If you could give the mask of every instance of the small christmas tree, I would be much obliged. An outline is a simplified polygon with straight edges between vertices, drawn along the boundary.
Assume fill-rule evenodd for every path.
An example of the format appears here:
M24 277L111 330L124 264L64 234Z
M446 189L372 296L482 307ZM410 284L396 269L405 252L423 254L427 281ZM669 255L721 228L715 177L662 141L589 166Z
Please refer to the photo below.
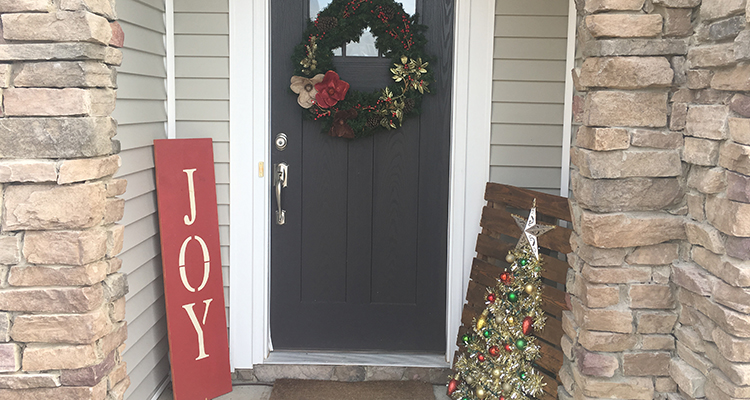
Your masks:
M524 400L540 394L543 386L542 377L531 364L541 355L532 335L535 329L540 330L544 328L545 316L541 308L541 263L538 252L537 237L555 227L536 223L536 200L527 219L512 215L523 232L516 247L505 257L510 267L501 273L494 289L488 288L485 298L487 305L478 319L474 319L470 331L462 336L465 349L454 366L456 373L448 385L448 393L454 400Z

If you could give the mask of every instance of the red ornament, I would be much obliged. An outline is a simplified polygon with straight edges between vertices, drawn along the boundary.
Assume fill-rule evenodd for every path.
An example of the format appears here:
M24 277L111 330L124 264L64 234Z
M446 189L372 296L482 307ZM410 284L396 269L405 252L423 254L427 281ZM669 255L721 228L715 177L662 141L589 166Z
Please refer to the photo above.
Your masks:
M505 400L505 398L506 397L502 396L498 399L501 400Z
M485 361L485 358L483 354L482 353L478 353L477 355L477 359L481 362Z
M316 104L322 108L330 108L345 98L347 92L350 86L347 82L340 80L339 75L333 71L327 71L322 82L316 84L314 88L318 91L315 96Z
M499 355L500 351L500 349L496 346L492 346L489 348L489 352L493 357L497 357Z
M512 348L510 344L505 344L504 347L506 351L511 352L512 350Z
M522 324L522 331L524 335L530 335L533 330L533 321L531 317L528 316L523 319Z
M512 275L507 272L503 272L500 276L501 281L506 284L510 284L510 283L512 280Z
M487 297L487 301L491 302L489 303L494 303L494 302L496 299L496 297L494 293L489 293Z
M447 392L449 396L450 395L456 390L458 385L458 381L455 379L451 379L450 383L449 381Z

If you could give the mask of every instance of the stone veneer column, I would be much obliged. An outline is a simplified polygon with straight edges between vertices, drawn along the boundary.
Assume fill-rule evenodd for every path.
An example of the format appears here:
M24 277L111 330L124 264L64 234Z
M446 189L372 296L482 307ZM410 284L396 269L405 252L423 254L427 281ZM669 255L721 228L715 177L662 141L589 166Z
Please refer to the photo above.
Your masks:
M564 386L560 398L677 399L750 399L750 223L750 120L739 117L750 117L750 98L736 91L750 91L750 31L746 29L745 0L588 0L579 7L579 44L584 64L573 73L578 92L585 93L582 121L571 156L576 169L572 177L574 229L569 288L572 311L565 314L563 346L566 357L561 375Z
M690 9L679 8L683 0L665 0L660 4L639 0L589 0L579 5L578 43L584 63L574 73L576 88L585 98L581 123L571 155L573 165L571 207L575 230L571 242L574 253L569 256L571 267L568 282L571 309L563 316L565 361L561 374L560 398L662 399L677 389L670 375L670 363L674 355L675 339L671 334L678 317L677 305L670 280L672 262L678 258L686 235L684 224L687 207L683 204L686 167L681 162L682 128L673 116L687 107L673 88L673 83L683 81L687 41L681 38L691 34Z
M124 309L127 286L125 275L117 272L122 263L115 257L123 246L123 227L114 223L123 217L124 201L115 197L124 193L126 181L111 178L120 166L119 143L111 139L116 134L116 122L110 117L115 105L116 67L121 61L122 30L115 21L114 0L0 0L2 35L0 42L0 89L3 107L0 116L0 185L2 210L0 230L0 400L20 400L33 399L108 400L121 399L129 384L126 368L120 357L127 334Z
M683 100L687 105L687 113L683 115L685 141L682 158L688 169L686 202L688 206L686 229L690 252L685 251L681 261L674 263L672 279L675 284L680 316L674 332L677 339L676 357L671 360L670 373L684 399L705 398L713 400L750 399L750 260L750 172L750 97L745 96L750 89L750 34L746 0L704 0L693 10L695 30L687 56L686 80L682 84Z

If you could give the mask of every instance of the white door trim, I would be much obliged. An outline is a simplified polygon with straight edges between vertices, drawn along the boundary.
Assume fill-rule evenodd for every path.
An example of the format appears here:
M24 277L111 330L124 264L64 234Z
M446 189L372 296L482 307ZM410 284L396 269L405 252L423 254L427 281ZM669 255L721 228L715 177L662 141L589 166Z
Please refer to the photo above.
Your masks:
M571 138L572 134L573 104L574 85L573 80L572 71L575 65L576 36L577 14L575 0L569 0L567 40L566 49L566 57L564 99L562 152L561 171L560 196L567 198L569 193L570 171L571 162L570 158Z
M264 362L271 349L269 326L270 180L268 171L270 126L269 67L269 0L251 1L229 0L230 36L230 212L230 353L233 368L248 368ZM456 348L455 343L477 235L485 185L489 177L492 62L494 19L494 2L485 0L455 0L454 66L451 131L452 136L449 207L446 330L446 361L450 362ZM258 172L260 163L266 164L262 178Z
M230 285L233 281L235 290L230 286L230 357L232 368L251 368L255 364L262 363L269 351L269 285L270 185L267 161L270 157L269 132L270 128L269 65L269 0L255 1L229 0L230 34L230 201L232 205L230 213Z

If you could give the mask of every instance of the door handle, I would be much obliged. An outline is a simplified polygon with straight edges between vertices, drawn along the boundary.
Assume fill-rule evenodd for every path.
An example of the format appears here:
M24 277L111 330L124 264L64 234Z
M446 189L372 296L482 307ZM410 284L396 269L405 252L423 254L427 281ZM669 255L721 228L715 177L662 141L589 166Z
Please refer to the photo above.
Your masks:
M282 162L274 165L274 181L276 201L277 205L276 216L276 225L285 225L285 210L282 209L282 189L287 187L288 167L287 163Z

